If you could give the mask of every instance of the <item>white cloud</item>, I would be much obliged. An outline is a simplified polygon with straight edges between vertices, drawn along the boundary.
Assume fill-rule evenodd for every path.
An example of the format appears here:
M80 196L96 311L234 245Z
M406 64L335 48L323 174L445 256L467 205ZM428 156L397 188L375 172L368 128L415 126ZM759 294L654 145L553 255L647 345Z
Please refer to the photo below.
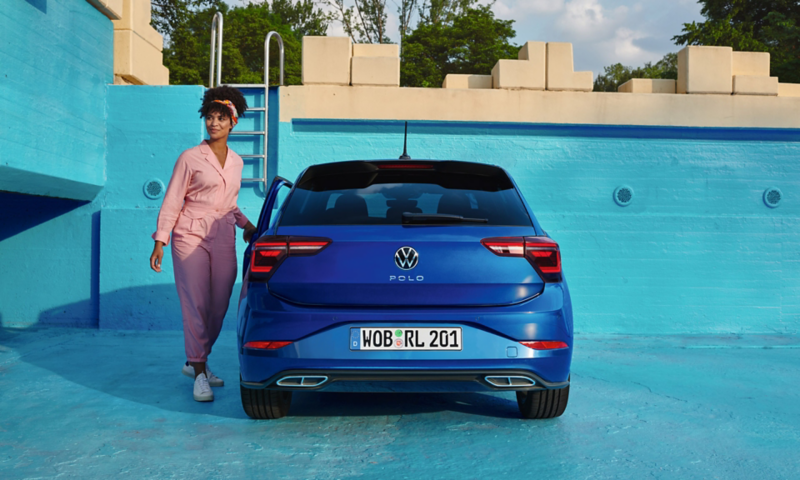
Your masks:
M508 19L517 19L523 16L533 14L550 14L561 11L564 7L564 0L499 0L493 5L493 10L499 18Z

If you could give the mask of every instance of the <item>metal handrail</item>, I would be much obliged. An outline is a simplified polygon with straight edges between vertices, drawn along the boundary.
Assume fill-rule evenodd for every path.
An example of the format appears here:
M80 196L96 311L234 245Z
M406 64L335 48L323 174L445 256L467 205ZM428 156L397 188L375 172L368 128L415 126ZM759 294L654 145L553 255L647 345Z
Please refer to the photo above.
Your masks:
M279 48L279 68L280 74L279 81L279 85L283 87L284 79L284 62L285 58L284 51L284 44L281 36L278 32L272 31L266 35L264 43L265 60L264 67L264 125L263 160L263 181L266 194L268 174L267 168L268 148L268 133L269 111L268 107L269 85L269 68L270 61L269 49L270 41L274 36L277 39Z
M222 57L223 33L223 16L221 12L218 12L213 16L211 30L211 45L210 58L209 81L209 88L213 88L220 85L221 81ZM215 79L215 55L216 57L216 86L214 81ZM217 49L215 34L218 39L219 48Z

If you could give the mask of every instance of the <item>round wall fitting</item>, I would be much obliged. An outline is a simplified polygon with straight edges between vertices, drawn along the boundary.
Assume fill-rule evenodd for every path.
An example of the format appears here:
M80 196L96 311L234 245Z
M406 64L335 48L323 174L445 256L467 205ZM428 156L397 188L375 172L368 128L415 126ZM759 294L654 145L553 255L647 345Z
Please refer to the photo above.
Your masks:
M779 206L783 197L783 195L780 189L776 187L770 187L765 190L763 196L763 200L766 205L771 208L775 208Z
M145 196L151 199L158 199L162 197L165 191L165 187L163 183L160 179L156 178L151 178L144 183L143 189Z
M631 186L623 185L616 188L613 194L615 202L620 206L624 207L629 205L632 201L634 196L634 192Z

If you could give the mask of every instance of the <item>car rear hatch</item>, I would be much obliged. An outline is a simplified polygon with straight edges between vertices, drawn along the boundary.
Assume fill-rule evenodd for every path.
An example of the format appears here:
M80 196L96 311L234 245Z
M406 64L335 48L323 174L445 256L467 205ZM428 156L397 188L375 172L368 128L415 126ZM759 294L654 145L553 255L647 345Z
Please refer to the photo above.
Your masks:
M499 255L481 241L493 238L520 238L536 235L532 222L514 185L502 169L485 165L456 162L347 162L310 168L298 182L287 202L275 234L288 244L317 239L326 244L318 253L298 256L288 254L269 276L268 284L271 294L291 303L325 306L452 307L512 305L529 299L543 291L543 279L525 258Z

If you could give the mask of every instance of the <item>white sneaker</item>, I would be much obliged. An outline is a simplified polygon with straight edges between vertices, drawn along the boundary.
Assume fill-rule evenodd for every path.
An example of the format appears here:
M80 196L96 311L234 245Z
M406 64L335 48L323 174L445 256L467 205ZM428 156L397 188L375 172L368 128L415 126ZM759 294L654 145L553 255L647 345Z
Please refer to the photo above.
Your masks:
M208 382L211 387L220 387L224 386L224 381L213 373L208 366L208 362L206 365L206 374ZM182 368L182 373L188 377L194 379L195 377L194 367L190 365L188 360Z
M214 396L209 384L206 374L202 373L196 377L194 385L193 394L194 400L201 402L209 402L214 400Z

